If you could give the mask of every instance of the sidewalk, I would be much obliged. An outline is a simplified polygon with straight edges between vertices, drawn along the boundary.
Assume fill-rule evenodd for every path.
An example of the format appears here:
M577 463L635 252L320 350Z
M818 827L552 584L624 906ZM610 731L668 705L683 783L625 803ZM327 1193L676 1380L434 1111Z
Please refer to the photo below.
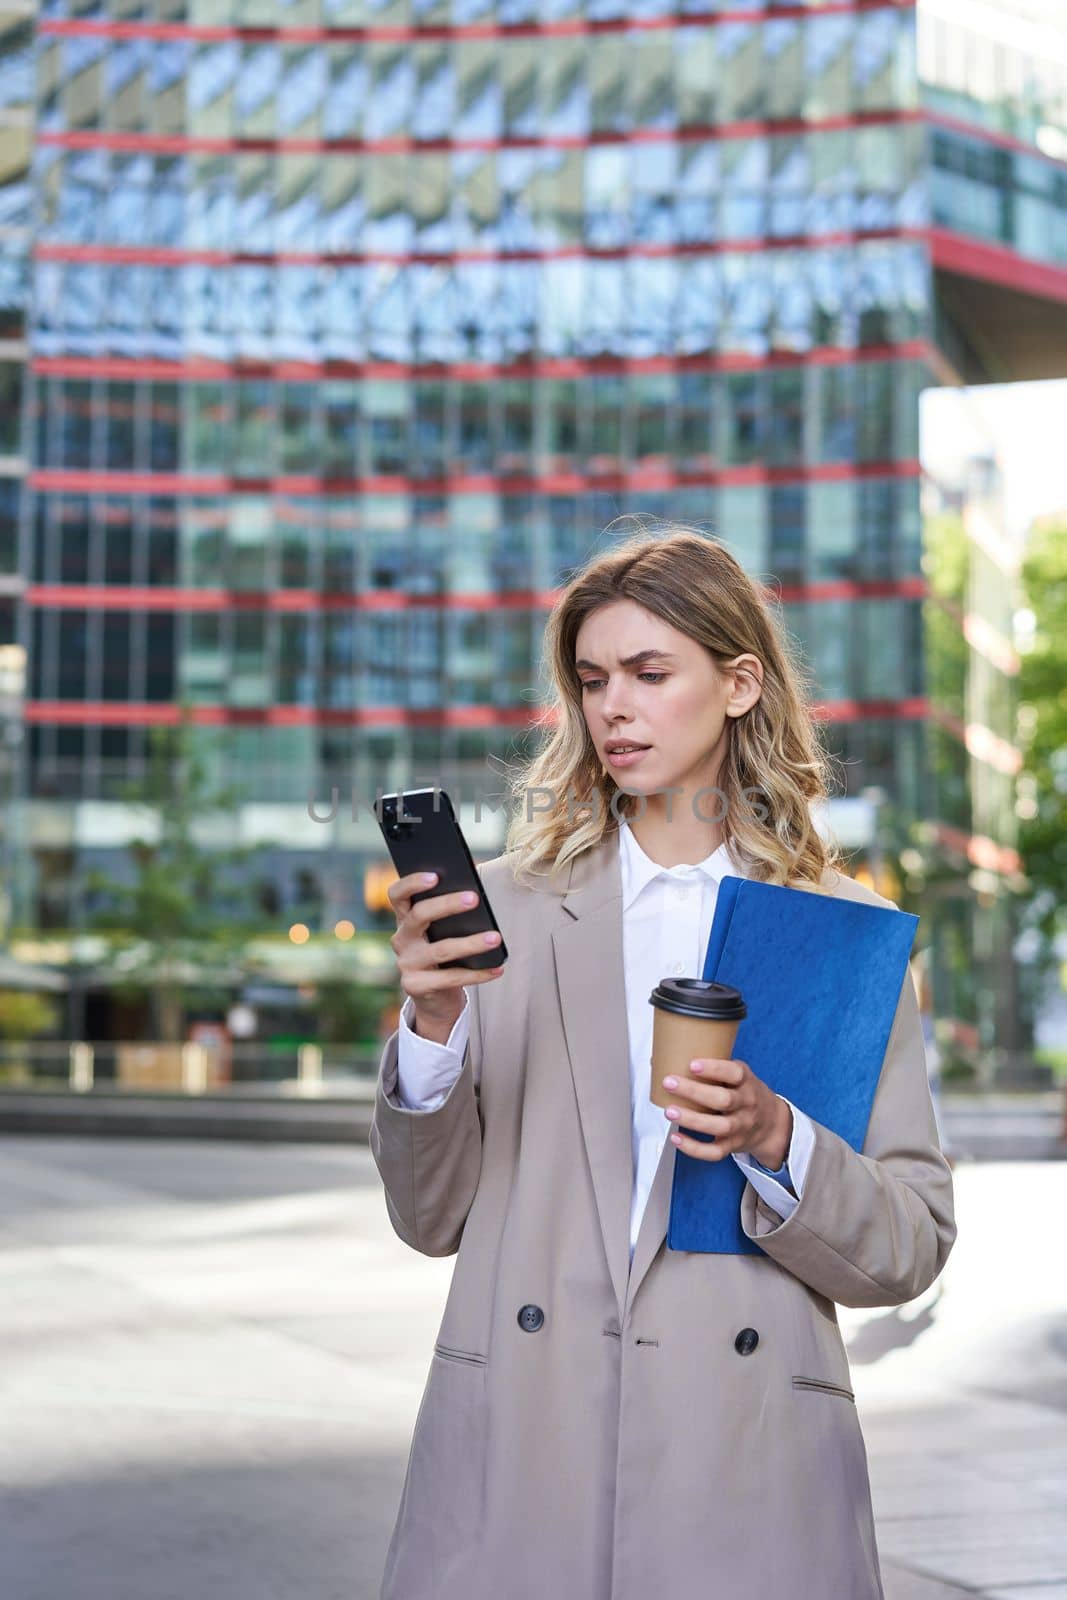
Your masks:
M26 1600L187 1600L190 1593L247 1600L375 1600L413 1428L455 1259L419 1257L394 1236L367 1148L150 1140L0 1139L0 1483L4 1592ZM867 1442L887 1600L1062 1600L1067 1593L1067 1327L1059 1219L1067 1202L1067 1168L1061 1163L962 1164L955 1173L960 1236L938 1290L905 1308L841 1314Z

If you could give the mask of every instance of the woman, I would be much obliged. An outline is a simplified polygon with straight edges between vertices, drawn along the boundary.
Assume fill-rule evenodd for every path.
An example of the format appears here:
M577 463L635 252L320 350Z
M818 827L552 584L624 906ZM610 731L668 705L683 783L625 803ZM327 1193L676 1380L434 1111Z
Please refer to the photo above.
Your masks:
M649 1104L652 985L667 972L699 975L719 878L729 873L882 905L890 904L838 871L810 816L826 789L826 767L783 635L759 588L720 543L689 529L638 535L594 558L563 590L545 628L545 656L553 690L544 746L514 779L516 806L504 852L479 870L510 950L503 969L440 968L483 947L483 937L427 942L427 921L456 910L454 895L410 902L421 883L405 877L391 887L404 1009L382 1056L371 1141L395 1232L416 1251L458 1256L414 1436L381 1591L383 1600L648 1600L660 1592L721 1600L749 1594L803 1600L876 1600L881 1594L865 1456L834 1306L898 1305L920 1293L939 1273L954 1239L950 1174L937 1146L913 984L903 983L862 1155L770 1091L742 1061L711 1061L670 1117ZM746 1173L740 1220L761 1254L713 1255L668 1250L665 1240L675 1148L702 1160L735 1159ZM671 1131L684 1110L685 1126L716 1135L714 1146ZM635 756L614 753L619 741L643 747Z

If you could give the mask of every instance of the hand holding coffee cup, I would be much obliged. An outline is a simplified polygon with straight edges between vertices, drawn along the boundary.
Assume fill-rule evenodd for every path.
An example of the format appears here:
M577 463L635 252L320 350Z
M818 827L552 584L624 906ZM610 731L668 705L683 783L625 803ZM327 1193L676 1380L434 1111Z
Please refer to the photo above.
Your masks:
M792 1128L791 1108L742 1062L731 1055L740 1023L747 1013L742 994L735 988L696 978L663 978L650 997L654 1018L650 1098L677 1126L670 1139L684 1154L714 1162L736 1152L748 1153L773 1170L781 1166L787 1157ZM692 1131L713 1135L713 1143L688 1136Z

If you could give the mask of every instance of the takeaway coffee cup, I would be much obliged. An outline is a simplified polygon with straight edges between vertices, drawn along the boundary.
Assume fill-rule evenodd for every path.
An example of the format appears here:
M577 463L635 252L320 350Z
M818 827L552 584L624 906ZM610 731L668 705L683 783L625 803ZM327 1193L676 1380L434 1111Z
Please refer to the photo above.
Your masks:
M737 1031L747 1012L741 992L734 988L702 979L682 977L662 979L650 995L649 1002L654 1008L654 1016L650 1100L664 1110L675 1101L661 1083L665 1076L672 1075L683 1081L691 1079L689 1061L702 1058L731 1058Z

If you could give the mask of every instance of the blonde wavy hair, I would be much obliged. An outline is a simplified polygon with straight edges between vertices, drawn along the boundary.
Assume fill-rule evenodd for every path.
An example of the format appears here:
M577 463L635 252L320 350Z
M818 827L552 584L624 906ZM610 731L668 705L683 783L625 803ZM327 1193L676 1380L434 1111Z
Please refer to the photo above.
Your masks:
M554 876L572 860L618 830L618 816L632 816L642 797L622 794L612 778L603 769L586 724L575 660L576 637L583 622L599 606L630 599L705 647L718 668L745 652L755 654L765 667L761 697L745 714L728 720L728 749L717 781L723 802L722 839L751 878L774 884L820 888L824 872L841 860L837 847L823 840L812 822L812 803L826 801L835 772L832 759L821 745L809 703L810 679L789 643L774 595L751 578L728 548L712 536L685 525L673 524L660 532L642 528L591 559L570 579L549 615L544 632L541 671L552 687L534 727L547 735L535 753L509 766L507 780L513 807L504 844L515 881L530 883ZM540 788L557 801L552 809L527 813L527 794ZM751 791L759 791L759 808L750 804Z

